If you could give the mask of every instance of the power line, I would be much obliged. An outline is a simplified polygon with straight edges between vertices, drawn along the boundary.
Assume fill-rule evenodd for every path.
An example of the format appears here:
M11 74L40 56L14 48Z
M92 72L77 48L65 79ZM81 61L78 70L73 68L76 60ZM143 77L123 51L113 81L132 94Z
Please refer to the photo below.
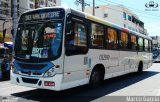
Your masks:
M149 15L147 14L147 16L148 17L144 16L142 17L147 17L145 18L149 17L147 18L151 18L159 20L159 18L160 16ZM108 9L109 7L109 9L121 12L125 12L124 11L112 8L107 6ZM98 1L105 3L107 2L99 0ZM143 12L141 12L137 11L137 13L143 14L141 13ZM99 4L100 5L96 4L97 6L101 5ZM127 13L130 14L132 15L132 13ZM147 13L145 13L143 13L144 15L145 14ZM116 4L117 4L117 3L116 2Z
M136 9L131 7L125 6L128 8L134 11L136 10L137 13L137 11L140 12L148 14L150 14L146 12L139 9ZM107 1L114 4L121 5L121 4L108 0L105 0L105 1L101 1L106 3L108 2L104 2ZM160 18L160 14L152 13L152 15L157 16L159 16ZM97 0L100 1L102 0Z
M159 20L159 18L160 16L156 15L152 15L145 13L141 11L135 11L140 14L141 16L142 15L143 16L141 17L152 18L158 20ZM112 8L108 6L107 7L107 8L115 11L124 12L124 11ZM109 3L104 1L99 0L98 1L105 3ZM96 3L96 6L103 5L101 4L100 4ZM127 13L131 15L134 13ZM119 5L121 4L115 3ZM145 14L146 15L143 15L141 14ZM91 2L90 1L90 3L91 3Z

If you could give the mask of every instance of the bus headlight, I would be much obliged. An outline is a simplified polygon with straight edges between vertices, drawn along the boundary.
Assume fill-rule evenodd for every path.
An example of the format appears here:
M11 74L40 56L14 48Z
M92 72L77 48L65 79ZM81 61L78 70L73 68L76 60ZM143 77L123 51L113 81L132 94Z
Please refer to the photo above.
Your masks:
M19 72L12 63L11 68L13 73L18 74L19 74Z
M55 75L54 68L52 68L48 70L44 75L44 77L51 77Z

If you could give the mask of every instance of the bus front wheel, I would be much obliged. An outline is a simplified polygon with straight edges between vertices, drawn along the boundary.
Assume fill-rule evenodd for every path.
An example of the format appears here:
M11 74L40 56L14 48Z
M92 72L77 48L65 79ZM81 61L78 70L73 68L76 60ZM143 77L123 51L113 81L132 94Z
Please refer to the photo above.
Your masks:
M90 77L89 86L90 88L94 88L99 86L103 81L104 80L104 76L102 71L97 69L93 69L93 70Z

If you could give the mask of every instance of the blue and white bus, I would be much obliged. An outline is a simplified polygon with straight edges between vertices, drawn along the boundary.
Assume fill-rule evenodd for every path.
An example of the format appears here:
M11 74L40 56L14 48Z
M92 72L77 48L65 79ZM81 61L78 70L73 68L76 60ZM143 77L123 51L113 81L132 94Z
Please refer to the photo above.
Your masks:
M153 62L156 62L154 63L159 62L160 62L160 48L156 47L153 47L152 50L153 58Z
M129 73L136 72L140 73L144 70L148 68L152 65L152 58L151 47L152 39L149 37L127 29L107 21L98 18L82 12L68 8L53 7L51 8L42 8L34 10L28 11L21 15L18 25L14 48L15 53L14 60L14 64L11 71L11 82L14 84L31 87L54 90L59 91L86 84L88 84L92 87L98 86L103 80L114 77L122 75Z

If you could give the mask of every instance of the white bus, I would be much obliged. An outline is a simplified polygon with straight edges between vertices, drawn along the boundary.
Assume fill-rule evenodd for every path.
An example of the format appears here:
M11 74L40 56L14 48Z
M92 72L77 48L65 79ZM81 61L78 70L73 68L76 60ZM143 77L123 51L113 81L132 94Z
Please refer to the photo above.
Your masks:
M114 24L90 15L85 13L68 8L62 8L58 7L54 8L42 8L34 10L29 11L21 15L18 25L14 48L15 53L14 60L14 64L11 71L11 82L14 84L31 87L54 90L59 91L86 84L88 84L92 87L96 87L105 79L111 78L133 72L141 72L152 65L151 38L147 36L137 33L121 27Z

